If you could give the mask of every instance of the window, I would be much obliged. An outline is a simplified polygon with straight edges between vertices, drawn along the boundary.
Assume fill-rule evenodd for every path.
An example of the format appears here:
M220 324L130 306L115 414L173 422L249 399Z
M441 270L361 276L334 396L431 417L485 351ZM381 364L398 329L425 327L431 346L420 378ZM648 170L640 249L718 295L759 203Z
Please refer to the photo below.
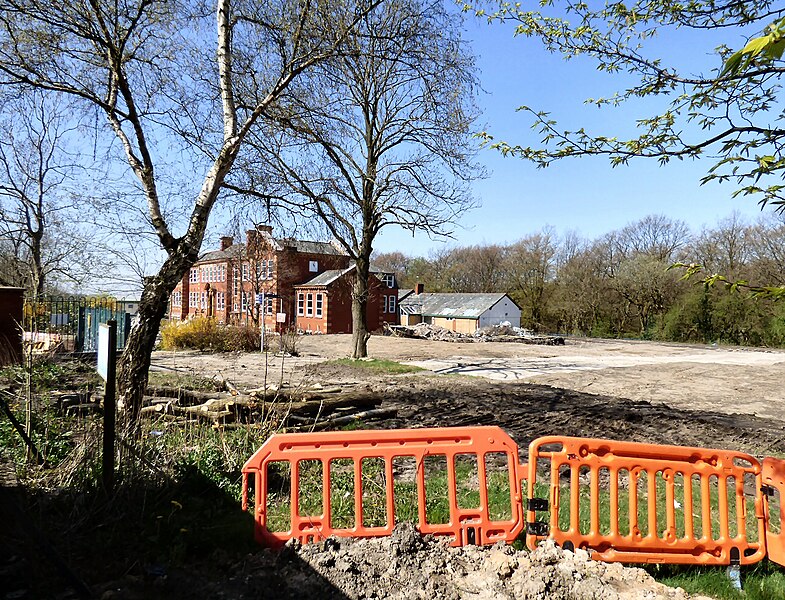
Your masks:
M387 313L388 311L388 298L385 294L382 297L382 312Z
M240 273L238 269L234 267L233 272L233 296L239 295L240 289Z
M273 272L274 260L270 258L267 262L266 280L267 279L273 279Z
M190 271L189 283L197 283L198 281L199 272L198 269L194 268Z
M221 264L220 269L219 281L224 282L226 281L226 266Z
M172 306L178 306L178 307L182 305L182 293L178 291L179 292L174 292L172 296Z
M225 310L225 293L223 292L217 292L216 297L217 310L221 311Z
M396 296L394 295L390 295L388 299L388 312L391 313L395 313L396 311Z
M315 316L321 318L323 314L323 294L319 293L317 294L316 295L316 311Z
M189 292L189 307L194 308L196 308L198 304L199 300L199 293L197 292Z
M393 273L383 273L380 277L381 282L389 288L394 287L395 283L395 277Z
M270 315L274 314L274 307L275 299L273 298L265 298L265 314Z
M233 304L233 312L236 313L239 311L239 306L237 302L235 301Z
M207 292L202 292L201 295L201 308L206 310L207 306Z
M241 312L245 314L248 310L248 293L244 292L242 292L241 297Z
M257 262L255 266L255 271L256 281L262 280L265 278L266 264L267 260L262 260Z
M306 293L306 316L313 316L313 295L312 293L308 293L307 295Z
M249 280L250 272L250 268L249 264L245 263L242 266L242 279L243 281L247 281Z
M303 316L304 314L304 294L302 293L298 293L297 306L297 315L299 316Z

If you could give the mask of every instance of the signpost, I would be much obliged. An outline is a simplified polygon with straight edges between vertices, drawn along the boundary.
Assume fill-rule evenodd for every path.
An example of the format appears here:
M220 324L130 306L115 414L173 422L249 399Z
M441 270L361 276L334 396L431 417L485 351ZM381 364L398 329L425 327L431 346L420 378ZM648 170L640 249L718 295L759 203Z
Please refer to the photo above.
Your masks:
M103 425L102 472L103 485L106 492L112 492L114 484L114 451L116 430L115 429L116 397L116 363L117 341L117 321L110 320L106 323L99 326L97 371L105 381Z
M262 292L256 294L256 303L259 307L260 337L260 351L265 352L265 323L266 303L267 299L278 298L278 294Z

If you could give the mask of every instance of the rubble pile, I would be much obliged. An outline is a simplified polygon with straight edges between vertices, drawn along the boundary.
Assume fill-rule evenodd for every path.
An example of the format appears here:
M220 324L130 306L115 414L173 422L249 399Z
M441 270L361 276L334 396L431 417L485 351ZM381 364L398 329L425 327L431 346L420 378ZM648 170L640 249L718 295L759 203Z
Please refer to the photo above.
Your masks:
M560 336L542 335L535 334L531 331L526 329L512 326L508 323L479 329L470 335L450 330L440 326L426 323L419 323L415 325L387 326L386 332L397 337L415 338L439 341L460 342L512 342L543 345L564 345L564 338Z
M269 554L255 565L248 565L257 577L270 577L266 570L275 571L275 584L266 589L269 598L391 598L403 600L416 599L486 599L615 600L686 600L691 597L684 590L671 588L658 583L642 569L593 561L585 551L570 552L560 549L552 541L543 543L535 552L519 551L501 543L491 547L449 547L445 541L428 536L424 538L410 524L399 524L390 537L360 540L330 538L324 543L302 546L291 541L275 560L275 566L268 565Z

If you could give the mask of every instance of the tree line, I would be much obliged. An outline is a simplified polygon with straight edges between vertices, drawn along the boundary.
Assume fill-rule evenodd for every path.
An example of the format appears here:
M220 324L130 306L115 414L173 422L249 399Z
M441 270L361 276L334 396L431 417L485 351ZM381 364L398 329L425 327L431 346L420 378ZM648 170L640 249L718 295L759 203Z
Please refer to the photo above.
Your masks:
M572 232L560 235L550 226L507 245L496 244L461 246L440 250L427 257L410 257L398 251L375 255L374 265L397 272L401 289L423 283L427 291L456 292L507 292L522 309L521 326L538 331L605 337L639 337L669 341L778 346L785 346L785 304L721 286L708 286L697 278L684 280L684 270L669 268L677 262L701 264L707 273L719 273L731 280L770 285L785 284L785 216L767 214L752 223L735 213L695 232L685 222L654 214L591 240Z

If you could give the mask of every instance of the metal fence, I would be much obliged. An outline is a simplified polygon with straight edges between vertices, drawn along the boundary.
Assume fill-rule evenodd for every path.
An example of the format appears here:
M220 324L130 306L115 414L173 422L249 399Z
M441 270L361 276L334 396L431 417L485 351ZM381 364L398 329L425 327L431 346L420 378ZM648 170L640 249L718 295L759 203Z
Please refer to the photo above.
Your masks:
M99 325L113 319L117 321L117 349L124 348L132 320L138 306L137 302L120 301L109 298L47 297L25 298L23 317L24 338L25 344L31 344L34 351L97 352Z

